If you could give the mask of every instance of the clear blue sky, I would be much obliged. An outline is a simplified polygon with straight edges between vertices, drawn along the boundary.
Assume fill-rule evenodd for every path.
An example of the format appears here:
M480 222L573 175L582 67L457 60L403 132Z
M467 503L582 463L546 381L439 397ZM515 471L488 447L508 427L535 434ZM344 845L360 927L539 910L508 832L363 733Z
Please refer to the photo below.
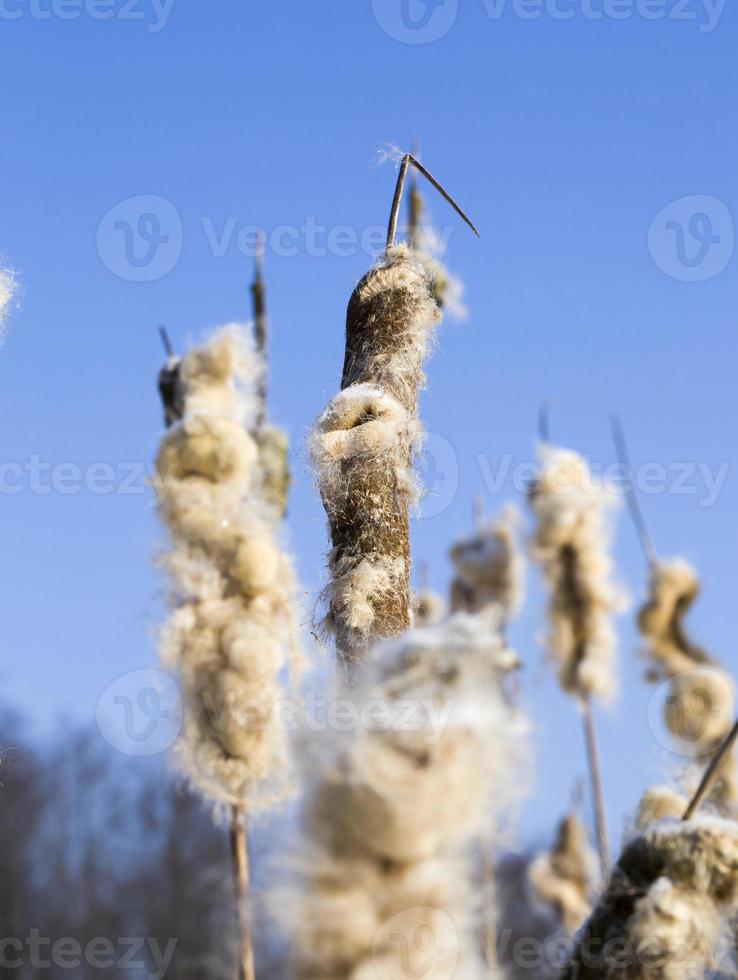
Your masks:
M506 453L515 465L532 459L537 408L544 395L554 397L553 435L604 464L612 459L607 413L618 407L628 424L634 457L670 467L675 461L730 470L712 506L702 478L688 478L696 492L644 496L648 521L663 553L681 552L697 563L707 587L692 622L700 641L736 668L734 617L737 590L738 262L732 251L732 215L738 214L738 11L694 0L678 14L676 1L558 0L558 6L466 0L427 10L416 0L403 12L400 0L264 3L178 0L164 13L148 0L93 5L92 0L0 0L0 250L18 272L23 295L0 356L1 460L24 469L3 468L0 519L3 556L1 700L28 710L43 732L59 715L91 720L99 693L122 672L157 663L152 634L162 614L161 587L150 558L161 537L141 472L153 457L162 426L154 379L162 357L155 327L165 322L179 347L207 327L246 315L251 260L239 247L238 233L249 226L339 229L331 247L276 235L267 265L272 328L272 415L289 429L296 452L291 531L304 585L313 594L320 581L326 541L323 514L304 460L307 427L339 384L345 301L370 259L339 236L346 225L356 233L386 221L395 167L371 167L377 146L420 138L425 161L461 200L483 232L477 241L437 199L431 201L435 218L453 229L447 261L464 278L470 319L443 327L422 406L429 430L451 443L459 485L448 484L453 466L440 458L437 512L414 527L414 550L441 589L448 580L447 545L470 525L472 497L485 492L489 512L517 495L509 480L498 495L486 491L479 455L496 471ZM571 707L542 669L540 590L534 578L529 605L512 636L527 665L524 688L537 731L539 802L525 820L529 831L547 833L583 766L578 722ZM609 805L615 825L663 761L648 722L649 690L641 680L629 617L620 624L623 697L601 724ZM643 588L645 566L631 529L622 519L615 548L622 576L636 599ZM119 489L108 494L74 490L75 474L99 462L113 468ZM120 221L145 235L127 254ZM158 233L169 237L148 267L146 250ZM56 467L56 490L44 472L32 475L33 460ZM143 194L166 200L127 203ZM132 472L135 492L123 492Z

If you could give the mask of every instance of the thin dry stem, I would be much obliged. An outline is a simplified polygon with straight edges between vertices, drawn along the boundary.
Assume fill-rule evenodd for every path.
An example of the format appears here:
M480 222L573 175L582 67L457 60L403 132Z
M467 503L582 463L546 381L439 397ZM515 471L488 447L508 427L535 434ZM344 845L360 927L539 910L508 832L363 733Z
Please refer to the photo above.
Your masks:
M738 738L738 720L710 763L695 793L686 810L683 818L685 821L691 818L707 796L720 773L721 766L729 754Z
M248 906L250 879L247 833L243 811L234 806L232 810L230 832L230 839L233 870L238 936L238 980L254 980L255 976L252 936Z
M595 830L597 839L603 888L607 886L610 869L610 854L599 755L591 703L591 699L587 697L582 700L582 708L587 756L592 794L595 819Z

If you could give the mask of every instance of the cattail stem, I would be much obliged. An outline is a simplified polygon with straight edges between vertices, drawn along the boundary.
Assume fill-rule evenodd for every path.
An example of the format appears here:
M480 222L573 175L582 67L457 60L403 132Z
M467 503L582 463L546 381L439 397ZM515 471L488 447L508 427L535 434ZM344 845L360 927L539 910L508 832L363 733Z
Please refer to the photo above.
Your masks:
M626 494L628 509L648 565L652 568L658 563L658 557L653 540L648 530L633 484L631 483ZM620 418L614 414L611 418L612 435L619 461L632 478L633 474L626 438Z
M692 817L709 793L718 776L723 762L732 749L738 738L738 720L710 763L700 783L683 816L683 820L687 821Z
M498 966L498 959L497 948L498 944L497 923L495 912L497 905L497 891L495 877L495 870L490 841L483 838L481 845L482 870L484 891L484 954L486 967L489 971Z
M609 877L610 865L609 846L598 747L590 697L583 697L581 702L585 740L590 779L595 820L595 829L600 859L602 883L603 888L607 887Z
M249 864L247 834L244 816L241 810L234 806L232 810L230 832L230 839L235 893L238 945L238 980L255 980L253 949L248 905L249 885Z
M267 392L267 373L266 369L267 349L267 323L265 286L263 274L264 248L263 231L260 235L255 261L254 278L250 288L252 300L252 311L257 352L261 355L264 365L264 369L258 384L258 390L259 406L257 420L257 429L261 427L266 420Z

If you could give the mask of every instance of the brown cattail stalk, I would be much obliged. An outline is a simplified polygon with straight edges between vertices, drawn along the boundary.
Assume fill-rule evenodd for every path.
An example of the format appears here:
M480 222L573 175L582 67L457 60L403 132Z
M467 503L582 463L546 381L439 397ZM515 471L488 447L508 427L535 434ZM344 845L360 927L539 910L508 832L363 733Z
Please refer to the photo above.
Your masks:
M417 410L418 392L424 378L422 370L432 331L441 317L425 264L407 244L394 244L406 175L411 164L427 177L469 224L468 219L433 177L408 154L401 163L388 229L387 248L381 260L359 283L351 297L347 312L345 358L340 392L318 421L312 440L312 453L324 506L328 515L333 547L329 560L331 575L327 624L335 634L338 654L346 664L361 660L372 638L395 636L405 631L411 623L410 578L409 507L416 495L411 463L420 432Z

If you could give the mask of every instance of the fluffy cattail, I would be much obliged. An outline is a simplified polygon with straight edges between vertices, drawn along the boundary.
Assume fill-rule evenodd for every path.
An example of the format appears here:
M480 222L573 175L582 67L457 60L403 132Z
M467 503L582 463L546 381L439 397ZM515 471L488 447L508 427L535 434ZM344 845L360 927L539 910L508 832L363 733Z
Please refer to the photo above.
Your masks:
M652 561L649 595L638 616L639 628L646 642L646 653L653 665L649 675L654 681L666 676L670 681L670 693L665 706L665 718L668 729L680 746L691 755L703 760L713 755L728 735L733 725L735 709L735 687L729 675L700 647L694 644L689 637L684 624L685 617L700 592L699 577L690 564L682 559ZM738 764L735 753L728 754L720 770L720 776L712 791L712 802L731 813L738 802Z
M480 618L458 613L440 625L411 631L399 640L381 646L351 692L356 722L351 731L314 739L302 769L307 775L303 820L305 840L299 847L299 883L289 902L280 894L279 907L291 936L292 975L300 980L420 976L477 978L480 955L473 933L477 912L466 846L519 788L523 724L501 693L500 678L510 668L510 656L498 632ZM428 939L440 959L429 963Z
M567 935L573 935L592 911L590 901L595 881L596 855L589 846L586 829L576 812L571 812L560 823L553 849L534 858L528 868L528 876L535 900L550 909L555 923L555 931L563 930Z
M328 515L333 546L329 560L331 580L328 590L329 613L327 623L336 633L338 653L347 661L360 659L372 638L398 635L410 626L409 589L409 505L418 497L411 463L421 435L417 411L418 391L424 379L423 363L440 316L426 268L410 248L405 245L390 246L381 260L358 284L349 302L346 330L346 349L341 393L334 398L317 423L310 445L321 495Z
M523 602L525 585L525 563L517 541L516 533L519 517L517 510L509 506L503 512L499 520L493 523L480 521L476 533L455 543L451 549L450 556L455 569L455 575L451 587L451 611L479 612L495 607L501 611L504 621L509 621L519 610Z
M574 452L552 447L547 442L541 449L541 472L530 490L530 500L537 519L537 526L533 542L533 554L541 566L550 590L548 649L557 666L562 689L577 697L581 708L591 781L603 882L608 877L609 853L604 802L591 702L593 697L611 699L616 689L616 637L613 620L621 601L612 581L612 569L609 554L609 531L606 518L611 497L602 483L594 479L584 459Z
M530 500L538 521L532 551L542 568L551 592L548 647L552 658L558 663L560 683L565 690L584 699L592 696L608 700L616 690L615 635L613 619L620 606L620 597L612 581L607 514L612 499L604 486L592 476L584 459L572 451L543 446L541 473L531 488Z
M688 801L683 795L665 786L655 786L648 789L641 799L635 821L636 829L640 831L647 830L652 824L669 819L674 820L681 819L687 809Z
M417 627L431 625L438 623L446 616L446 603L440 594L429 588L425 588L413 594L412 601L413 625Z
M164 662L179 671L187 716L179 750L192 782L209 798L247 811L281 800L289 788L286 735L273 723L272 711L282 692L278 676L288 656L295 667L301 659L296 641L295 578L291 560L277 544L272 511L265 500L257 447L250 433L256 408L255 387L261 367L243 328L233 325L221 329L208 343L184 356L179 371L184 394L183 418L164 435L157 461L158 509L170 533L173 548L163 561L172 581L174 611L162 631L160 647Z
M583 980L606 977L615 980L697 980L722 965L720 961L730 948L727 943L721 952L721 941L738 909L738 827L734 822L710 818L700 818L685 822L669 821L658 823L631 841L621 855L607 890L581 934L572 961L562 977Z

